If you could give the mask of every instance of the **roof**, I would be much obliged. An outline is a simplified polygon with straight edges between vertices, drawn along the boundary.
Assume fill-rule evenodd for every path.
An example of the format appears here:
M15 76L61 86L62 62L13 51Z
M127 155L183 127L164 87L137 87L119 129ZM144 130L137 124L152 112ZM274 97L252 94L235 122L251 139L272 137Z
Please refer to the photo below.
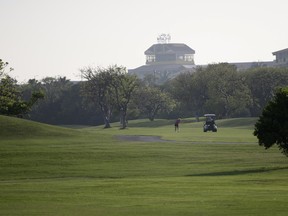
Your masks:
M155 44L153 45L143 53L146 55L158 54L169 53L180 53L191 54L195 54L195 50L194 50L185 44L181 43L169 43L165 44Z
M148 75L154 75L155 78L157 75L157 83L163 83L174 78L175 77L179 74L183 72L194 72L196 67L195 65L191 65L173 64L157 64L153 65L144 65L137 68L128 70L128 73L137 75L139 78L143 78Z
M288 52L288 48L285 49L273 52L272 54L275 55L279 53Z
M172 71L176 71L191 70L195 68L197 66L193 65L189 65L173 64L158 64L154 65L144 65L134 69L128 71L133 72L139 73L143 72L147 73L159 72Z

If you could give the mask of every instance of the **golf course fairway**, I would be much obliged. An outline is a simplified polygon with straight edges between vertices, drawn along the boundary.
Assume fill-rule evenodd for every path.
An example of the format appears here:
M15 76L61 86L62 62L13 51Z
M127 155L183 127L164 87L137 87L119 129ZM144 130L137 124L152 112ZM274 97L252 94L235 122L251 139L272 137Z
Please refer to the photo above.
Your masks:
M119 130L119 123L113 123L111 129L103 129L103 126L91 127L84 127L53 126L16 118L0 116L0 215L6 216L15 215L28 216L63 215L72 216L76 215L123 216L141 216L210 215L251 215L272 216L287 215L288 185L288 170L287 159L276 147L266 150L258 145L257 140L253 135L254 124L257 119L249 118L218 120L218 133L203 132L203 122L196 122L192 119L183 119L180 124L180 132L174 132L173 120L167 120L159 119L152 122L145 120L136 120L130 121L127 129ZM145 137L137 140L130 137Z

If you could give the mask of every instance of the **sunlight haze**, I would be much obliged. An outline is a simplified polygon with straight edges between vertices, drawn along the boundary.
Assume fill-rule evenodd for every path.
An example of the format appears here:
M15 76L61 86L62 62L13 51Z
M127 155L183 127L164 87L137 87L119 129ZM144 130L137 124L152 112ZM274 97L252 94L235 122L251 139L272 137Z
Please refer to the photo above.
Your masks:
M285 23L288 19L288 0L244 0L240 1L226 0L204 0L200 1L192 0L167 1L161 0L108 0L104 1L88 0L0 0L0 15L1 23L0 46L0 59L9 62L9 66L15 69L9 75L16 78L20 82L24 82L34 78L39 80L48 76L54 77L61 76L73 80L80 80L80 74L79 69L88 66L107 66L113 64L121 65L130 70L145 64L145 58L144 51L157 42L157 36L162 33L168 33L172 36L171 43L184 43L195 50L195 65L223 62L270 61L275 59L272 52L288 48L288 30Z

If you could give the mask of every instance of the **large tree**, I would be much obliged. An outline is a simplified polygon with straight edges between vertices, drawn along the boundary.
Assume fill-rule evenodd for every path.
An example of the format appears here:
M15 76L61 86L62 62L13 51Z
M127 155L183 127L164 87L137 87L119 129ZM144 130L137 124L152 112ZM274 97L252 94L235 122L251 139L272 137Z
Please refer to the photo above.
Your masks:
M195 86L193 81L194 77L192 73L188 72L180 74L176 77L176 78L167 83L165 87L166 87L169 92L177 103L177 109L180 114L181 112L181 116L185 116L185 114L189 116L192 114L191 111L193 112L197 109L194 105L194 92Z
M115 105L115 100L113 96L111 87L111 83L113 79L113 73L110 73L106 68L96 67L98 68L88 67L80 70L82 74L82 75L87 81L84 82L82 86L83 94L86 99L86 100L90 101L96 105L97 106L98 106L101 111L105 125L104 127L106 128L110 128L110 121Z
M264 109L261 115L255 125L254 135L257 136L258 140L260 146L264 146L267 149L276 144L284 155L288 156L288 87L285 87L278 90L273 98Z
M165 111L168 112L172 110L176 105L176 103L168 93L162 90L157 87L146 86L142 86L142 88L139 88L136 95L135 99L134 99L140 111L146 115L149 119L151 121L153 121L157 115L158 114Z
M221 118L233 117L238 116L248 115L248 110L247 108L250 103L250 99L249 90L240 74L236 71L236 67L227 63L222 63L218 64L212 64L205 67L198 67L194 73L187 73L181 74L173 80L171 82L170 92L186 111L194 114L197 116L210 112L215 113Z
M109 67L108 70L110 73L114 74L111 85L112 87L113 94L115 97L116 101L116 105L118 108L119 113L120 111L120 124L124 130L127 126L127 112L128 106L131 101L132 97L135 92L136 88L139 84L139 80L138 79L135 75L131 75L127 74L127 71L125 67L115 65Z
M126 128L127 124L126 118L128 105L130 102L133 93L135 89L138 84L138 79L134 76L127 74L126 68L121 66L113 65L106 68L93 68L89 67L80 70L83 76L87 80L84 85L83 91L85 96L99 106L102 112L105 124L105 128L110 128L110 119L112 115L113 111L117 110L120 114L120 119L122 128Z
M219 117L227 118L242 115L247 111L247 107L250 103L250 99L249 90L243 81L241 76L239 72L237 72L236 66L226 63L221 63L219 64L213 64L209 65L205 70L208 72L209 76L207 76L207 85L209 98L206 103L205 107L207 112L216 112Z

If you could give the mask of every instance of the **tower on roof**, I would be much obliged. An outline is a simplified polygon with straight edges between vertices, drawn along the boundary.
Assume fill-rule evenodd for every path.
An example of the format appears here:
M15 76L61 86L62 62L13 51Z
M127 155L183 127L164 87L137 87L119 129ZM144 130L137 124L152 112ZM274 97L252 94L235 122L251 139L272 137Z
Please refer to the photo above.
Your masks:
M171 38L170 34L161 34L157 37L157 41L159 44L170 43L171 39Z
M146 64L141 66L137 68L128 70L128 73L137 75L139 78L143 78L147 76L153 76L155 81L159 84L163 83L173 78L179 74L183 72L194 71L196 67L194 61L194 57L195 51L184 43L170 43L171 37L169 34L162 34L157 37L157 43L151 46L144 53L146 57Z

